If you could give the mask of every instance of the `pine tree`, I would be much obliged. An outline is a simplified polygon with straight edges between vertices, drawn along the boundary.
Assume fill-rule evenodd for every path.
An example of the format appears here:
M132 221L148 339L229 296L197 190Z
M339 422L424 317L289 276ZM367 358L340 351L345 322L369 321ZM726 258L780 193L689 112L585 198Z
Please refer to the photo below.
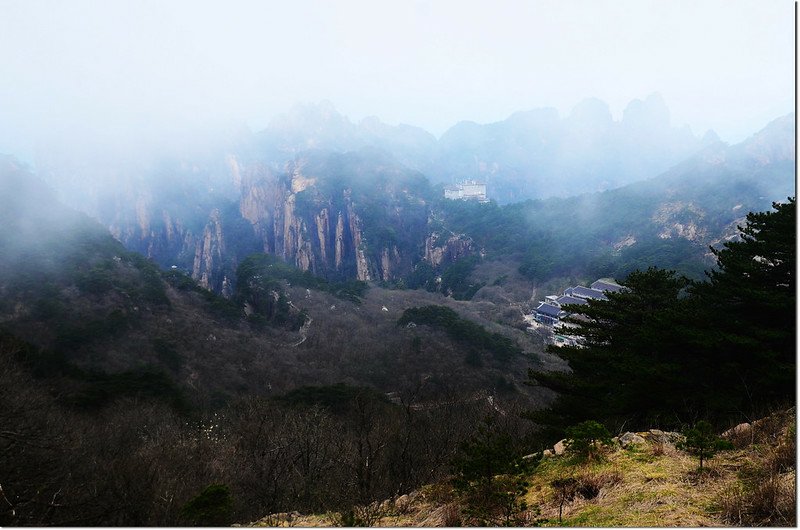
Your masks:
M693 427L684 430L685 441L678 443L678 448L686 451L699 457L699 471L702 472L704 462L713 457L718 451L732 449L733 445L715 434L711 424L706 421L699 421Z
M796 201L790 197L786 203L773 203L774 211L748 214L745 226L739 227L742 240L725 243L722 249L712 249L718 261L718 269L707 273L709 282L696 285L692 292L697 298L700 309L697 322L701 330L694 335L707 364L714 366L716 380L736 389L747 400L740 407L753 407L791 397L794 390L796 317L795 269L796 265Z
M656 424L670 428L691 418L708 417L723 422L732 417L761 412L764 407L791 401L794 395L796 316L795 280L796 208L794 197L784 204L775 203L773 212L749 213L739 241L725 243L721 249L712 249L719 265L708 273L708 282L692 283L670 271L653 268L634 272L622 283L627 289L607 294L608 300L590 300L586 305L565 306L574 316L566 320L578 327L570 332L581 338L579 347L549 348L568 361L571 373L530 372L533 381L559 392L559 398L550 410L531 414L533 419L550 427L545 436L554 438L564 427L593 417L613 427L648 428Z
M566 321L579 326L570 332L580 337L581 345L572 347L550 347L549 351L567 359L572 373L530 373L535 382L559 392L559 399L552 409L534 418L563 428L595 417L615 427L632 422L643 425L657 417L670 412L683 397L677 390L685 379L685 350L679 346L680 335L675 333L675 322L683 318L685 302L682 295L689 281L673 272L651 267L647 271L634 271L622 283L627 289L614 293L607 293L608 300L591 300L585 305L566 306L566 310L574 314Z

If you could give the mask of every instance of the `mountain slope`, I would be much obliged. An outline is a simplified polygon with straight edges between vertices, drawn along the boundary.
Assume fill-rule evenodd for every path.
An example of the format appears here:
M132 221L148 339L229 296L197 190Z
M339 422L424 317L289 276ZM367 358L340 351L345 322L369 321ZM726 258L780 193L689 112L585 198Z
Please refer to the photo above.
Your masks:
M563 370L563 365L542 352L542 344L519 330L495 322L502 311L492 306L457 302L434 293L389 290L329 282L279 262L283 271L267 277L270 265L240 271L240 289L230 301L203 289L179 269L165 271L124 247L95 222L58 204L43 183L8 159L0 172L2 193L4 230L0 235L0 328L35 346L30 361L49 374L63 379L73 397L98 404L115 397L109 385L120 383L122 392L138 392L156 380L169 392L184 395L191 404L218 404L239 395L278 395L303 385L347 383L373 386L383 392L398 392L425 383L421 396L434 401L456 389L466 394L500 392L539 404L552 397L523 385L532 361ZM477 362L468 363L460 344L442 331L422 325L412 329L396 324L406 308L431 305L447 305L469 320L510 337L522 350L510 359L495 360L490 349L480 352ZM139 378L140 386L128 385L131 378Z
M610 191L567 198L521 203L500 208L494 205L456 204L445 210L443 218L449 227L468 235L492 256L516 256L525 275L539 282L560 276L592 281L598 277L609 276L622 278L635 268L644 269L652 265L671 268L698 278L715 263L707 248L735 236L737 223L741 223L747 212L768 210L773 202L794 194L794 150L788 146L793 141L794 115L789 115L774 121L763 130L744 142L733 146L716 143L659 176Z

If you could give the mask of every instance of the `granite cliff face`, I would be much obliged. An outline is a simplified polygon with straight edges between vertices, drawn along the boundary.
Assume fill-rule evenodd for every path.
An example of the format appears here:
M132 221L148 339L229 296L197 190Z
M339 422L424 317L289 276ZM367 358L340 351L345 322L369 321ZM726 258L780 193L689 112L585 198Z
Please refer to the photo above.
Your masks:
M374 279L374 271L380 267L382 277L392 278L384 269L391 267L391 260L385 266L370 262L366 256L362 224L347 188L340 190L338 196L329 197L319 205L303 204L298 207L298 194L316 192L316 177L304 175L301 165L296 165L288 175L277 175L262 166L251 167L241 176L239 210L242 218L251 224L260 251L278 256L300 268L321 276L353 277L363 281Z
M251 252L262 252L275 255L303 270L327 278L391 282L404 278L421 258L436 266L449 259L456 259L468 251L458 238L438 244L436 251L430 251L426 242L432 193L424 177L374 153L337 155L315 153L305 157L298 157L279 168L259 160L245 160L232 153L224 158L224 180L216 174L213 188L177 180L166 191L151 183L143 183L106 197L114 206L105 208L107 215L96 215L126 247L152 258L165 267L175 266L191 274L201 285L224 294L230 294L238 263ZM181 193L183 202L178 206L168 198Z

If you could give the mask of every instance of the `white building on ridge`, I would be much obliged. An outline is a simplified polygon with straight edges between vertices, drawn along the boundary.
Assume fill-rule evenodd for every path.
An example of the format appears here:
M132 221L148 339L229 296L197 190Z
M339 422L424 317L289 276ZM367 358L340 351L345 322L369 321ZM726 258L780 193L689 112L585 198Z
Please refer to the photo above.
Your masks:
M444 191L444 196L446 199L459 200L476 200L479 202L488 202L486 195L486 184L473 180L466 180L457 184L445 186Z

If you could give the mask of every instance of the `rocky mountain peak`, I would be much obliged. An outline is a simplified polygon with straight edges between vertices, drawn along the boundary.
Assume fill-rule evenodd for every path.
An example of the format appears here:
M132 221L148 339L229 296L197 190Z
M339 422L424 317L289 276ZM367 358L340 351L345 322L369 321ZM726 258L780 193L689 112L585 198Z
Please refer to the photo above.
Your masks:
M608 104L596 98L587 98L574 107L568 119L569 121L604 127L610 126L612 122L612 116Z
M650 95L643 101L639 99L632 100L623 111L622 125L626 127L634 129L655 130L663 130L669 128L670 124L670 112L662 96L658 92Z
M754 158L762 165L774 162L795 160L796 156L795 149L795 125L796 117L793 112L774 120L760 131L749 138L744 143L744 148L747 154Z

